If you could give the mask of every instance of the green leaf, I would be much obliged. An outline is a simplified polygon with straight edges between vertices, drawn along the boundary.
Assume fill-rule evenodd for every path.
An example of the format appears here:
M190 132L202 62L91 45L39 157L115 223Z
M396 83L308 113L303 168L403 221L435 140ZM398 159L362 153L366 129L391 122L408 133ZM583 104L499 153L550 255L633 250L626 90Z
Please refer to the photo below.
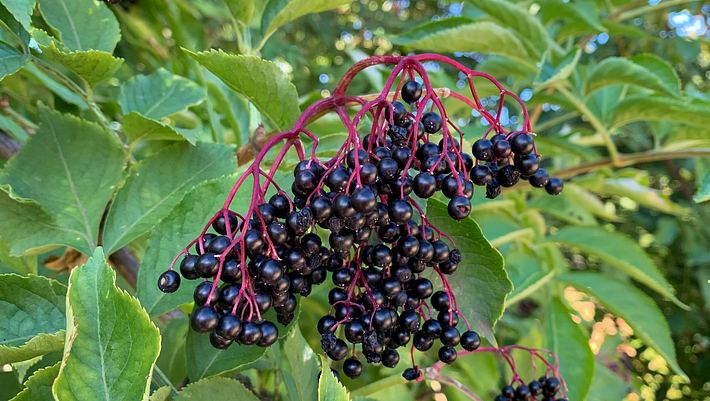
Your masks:
M675 303L682 308L688 307L676 298L674 289L661 273L653 261L639 245L636 241L623 234L616 232L612 232L597 226L566 226L547 238L548 240L577 248L588 254L596 256L652 289Z
M13 274L1 274L0 279L0 316L4 316L0 321L0 365L26 360L54 351L61 349L63 342L63 330L65 326L65 299L66 287L56 281L39 276L21 276Z
M169 387L165 386L159 388L155 390L151 396L150 395L149 401L168 401L169 397L171 394L171 390Z
M72 271L68 290L67 337L61 369L53 387L53 393L56 399L67 400L138 400L147 398L152 370L160 349L160 336L158 330L135 298L115 286L116 273L106 264L103 249L98 248L86 264Z
M476 222L470 217L459 222L454 222L448 214L447 205L431 197L427 204L427 216L431 223L452 237L462 254L462 261L458 270L449 277L449 282L453 287L461 313L468 318L473 328L495 345L493 328L502 315L506 297L512 290L512 285L504 268L504 262L500 253L486 240Z
M283 350L288 368L283 370L290 373L292 382L291 384L295 389L296 399L302 401L314 400L317 399L318 385L318 374L320 370L317 356L307 343L299 329L293 329L283 342Z
M322 368L318 385L318 401L347 401L351 400L350 396L347 390L340 381L336 379L329 366L329 363L327 358L321 355L321 366Z
M269 0L266 4L262 15L261 26L262 33L264 37L268 37L280 27L288 23L308 14L323 12L352 2L352 0Z
M224 377L213 377L215 378L204 379L193 383L189 385L175 397L175 401L204 401L208 400L231 401L259 401L259 399L240 382L236 380Z
M97 50L73 51L68 51L60 50L53 41L49 46L40 46L43 52L43 57L50 61L60 65L66 68L86 81L91 86L95 86L114 76L123 63L123 59L113 57L111 53Z
M612 279L597 273L567 273L557 277L558 280L571 285L584 292L594 297L612 313L624 319L627 324L634 330L635 335L665 358L671 369L686 379L687 377L678 364L676 359L675 348L666 319L652 299L639 289L628 283Z
M669 62L654 54L648 53L642 53L630 57L630 60L643 67L650 72L657 76L666 87L669 92L677 96L680 96L681 86L680 78L675 70Z
M554 298L545 314L547 331L547 348L558 356L560 370L564 375L568 390L568 399L584 400L591 384L595 365L594 356L589 346L588 336L577 323L571 319L569 308L558 298Z
M563 0L542 0L540 10L543 19L546 23L557 18L568 19L580 28L593 31L600 32L606 31L606 29L599 19L599 11L594 1L590 0L578 0L573 3L564 2Z
M28 56L15 48L5 43L0 42L0 80L16 72L26 64L28 60Z
M6 7L7 9L13 16L22 26L28 32L32 30L31 23L31 17L37 0L0 0L0 3Z
M88 110L89 107L86 101L79 95L68 88L63 84L54 79L41 69L34 63L29 63L24 66L23 72L27 72L31 76L36 79L49 90L55 94L61 99L66 102L77 106L81 110Z
M178 291L172 294L166 295L157 289L157 279L160 274L167 269L174 257L191 241L198 236L207 221L222 207L224 199L233 185L234 177L226 177L221 179L204 183L194 188L180 202L152 231L137 279L137 295L143 305L151 316L156 316L167 312L184 303L192 301L192 292L197 283L184 280Z
M105 222L104 237L104 246L108 254L124 246L153 227L173 209L186 193L199 183L233 173L236 167L236 158L233 150L229 145L203 143L193 146L183 142L164 148L159 152L147 158L133 168L125 184L118 192L113 201Z
M506 270L513 285L513 289L506 300L506 304L510 305L528 296L547 282L553 277L553 273L545 266L543 265L541 257L532 253L519 250L512 250L505 255Z
M51 215L47 211L34 201L22 198L13 193L8 186L0 186L0 236L7 245L11 256L19 256L24 254L37 253L55 246L62 245L73 246L78 249L82 244L80 233L73 230L66 230L58 226Z
M702 105L687 102L673 98L637 95L633 95L625 98L617 105L613 122L615 127L620 127L634 122L655 121L662 121L682 123L686 124L704 126L710 125L710 108Z
M53 216L58 228L49 233L38 235L37 242L47 239L44 244L57 244L54 231L59 231L63 234L59 243L74 247L84 253L91 253L96 246L101 217L121 176L126 157L117 141L99 126L70 115L65 115L41 106L40 111L40 129L8 163L0 179L0 184L10 184L15 192L24 198L33 199ZM17 246L12 245L13 253L17 253ZM47 221L33 224L49 224Z
M120 28L117 20L106 4L96 0L38 0L41 12L47 24L59 33L63 45L72 50L96 50L112 53L117 43L120 39Z
M545 28L538 18L534 16L524 8L517 4L502 0L467 0L488 15L492 17L501 26L508 27L519 35L518 37L531 43L539 56L551 44L551 40Z
M191 144L196 144L196 138L194 130L183 129L172 126L160 121L148 118L136 112L131 112L123 117L121 122L122 126L122 130L130 143L135 143L144 140L158 140L181 141L187 140Z
M235 19L245 24L245 25L249 25L255 10L254 0L224 0L229 9Z
M635 85L650 89L657 92L673 96L677 96L663 81L660 77L646 68L628 59L620 57L609 57L597 64L590 72L586 82L586 92L590 93L597 89L610 85L621 84Z
M165 69L161 68L149 75L137 75L125 82L121 87L121 92L119 98L119 103L124 114L135 111L146 117L153 119L159 119L170 115L202 102L206 96L205 90L194 82L181 76L174 75Z
M184 379L187 375L187 368L185 347L187 334L189 327L189 320L185 317L171 319L165 327L161 328L161 352L157 361L157 366L165 375L173 385L178 386L182 385Z
M53 400L52 389L52 385L58 374L60 367L60 362L53 365L39 370L38 370L28 378L24 385L24 389L9 401L30 401Z
M0 273L4 273L11 272L23 274L37 274L37 257L30 256L26 257L19 257L11 256L10 245L4 241L0 241Z
M266 348L233 344L227 350L220 350L213 347L210 343L208 335L202 335L189 329L186 342L188 377L194 381L199 380L207 377L232 373L241 369L260 358L265 354Z
M557 56L551 51L545 52L540 70L533 83L535 86L544 87L567 79L574 71L581 55L581 49L577 48L561 56Z
M710 198L710 171L704 177L700 185L696 194L694 195L693 200L697 203L707 202Z
M450 52L475 52L508 56L515 59L519 62L523 61L529 64L527 52L518 37L511 31L493 22L475 22L465 17L452 17L422 24L409 31L391 38L393 43L410 48L425 51Z
M596 216L603 218L610 221L620 221L619 217L612 211L608 210L598 196L579 185L570 183L565 185L565 194L571 203L571 204L588 211Z
M228 87L246 97L269 121L273 128L283 131L289 129L296 121L300 113L296 89L287 76L273 63L254 56L238 55L232 55L219 51L212 50L208 52L195 53L187 51L193 58L223 81ZM235 75L234 71L241 72Z
M626 197L643 206L658 210L664 213L679 215L684 215L688 213L687 209L673 202L668 195L659 190L652 188L639 182L639 179L629 178L605 178L599 177L583 181L585 189L604 196L619 196Z

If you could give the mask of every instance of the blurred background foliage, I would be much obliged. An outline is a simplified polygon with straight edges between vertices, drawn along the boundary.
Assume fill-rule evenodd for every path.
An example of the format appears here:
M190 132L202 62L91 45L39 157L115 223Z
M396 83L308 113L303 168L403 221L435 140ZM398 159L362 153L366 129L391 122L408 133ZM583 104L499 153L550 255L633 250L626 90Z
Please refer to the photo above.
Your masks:
M39 10L20 28L8 0L2 9L0 115L4 160L30 140L40 122L38 103L97 122L116 134L131 161L141 161L177 141L234 144L243 163L269 132L285 129L229 78L252 74L264 65L222 63L217 68L186 53L214 49L274 61L277 75L261 77L253 91L273 80L294 82L301 110L317 99L327 96L351 64L370 55L438 52L492 75L527 102L546 167L569 180L563 195L553 199L520 189L506 191L501 199L489 201L477 194L473 216L490 242L503 253L513 288L496 331L498 343L548 347L558 352L576 400L710 400L710 209L705 201L710 200L710 5L688 0L537 0L514 2L503 0L431 1L415 0L303 2L278 26L270 25L264 9L273 11L277 1L228 0L202 1L121 0L107 6L120 27L120 40L102 50L124 60L121 64L107 59L104 75L81 68L97 56L82 53L75 64L68 55L88 49L73 48L60 22L52 18L51 7L41 0ZM352 394L374 400L462 400L468 398L445 381L453 379L491 400L509 374L494 357L467 356L445 370L447 378L403 385L396 371L371 367L358 382L343 380ZM154 74L162 68L185 79L196 97L163 115L151 116L139 108L132 118L120 98L128 81L138 74ZM36 272L66 282L66 270L87 260L82 253L60 247L37 257L37 249L15 249L12 230L1 226L0 263L4 272ZM263 399L293 399L283 381L299 367L285 366L277 346L262 358L239 369L239 379L248 381ZM164 350L157 363L162 375L178 389L186 383L185 319L177 318L161 326ZM312 348L318 349L315 320L324 313L324 292L322 288L303 302L299 329ZM465 133L468 147L486 128L479 114L447 100L448 111ZM149 226L112 251L129 252L138 260L162 260L151 253ZM349 94L378 93L388 73L386 68L370 68L352 84ZM463 92L466 78L436 63L425 64L436 86ZM323 153L336 148L342 128L327 117L313 125L318 135L335 138L321 147ZM165 266L141 266L137 295L147 309L145 289ZM21 388L17 375L24 366L16 364L1 373L11 385L1 387L0 398L8 399ZM506 103L500 120L509 128L520 126L520 111ZM482 83L479 90L487 107L495 107L496 92ZM129 273L119 276L119 285L134 293L136 278ZM48 366L62 356L53 355L32 369ZM102 46L103 33L87 31ZM299 336L287 345L307 346ZM431 356L423 355L420 364L432 363Z

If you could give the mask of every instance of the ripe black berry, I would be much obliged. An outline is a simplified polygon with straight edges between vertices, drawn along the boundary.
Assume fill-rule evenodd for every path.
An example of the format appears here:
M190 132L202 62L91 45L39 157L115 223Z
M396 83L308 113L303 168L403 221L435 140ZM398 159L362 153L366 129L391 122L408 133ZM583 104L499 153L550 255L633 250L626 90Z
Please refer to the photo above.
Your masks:
M233 340L237 338L240 333L242 328L242 324L240 319L233 315L224 315L219 321L217 327L216 325L215 333L221 337L228 340Z
M422 94L422 85L418 82L411 80L405 83L401 90L401 95L403 100L408 103L413 103L419 100Z
M165 293L171 293L177 291L180 285L180 275L173 270L168 270L160 275L158 282L158 286L161 291Z
M545 185L545 189L549 195L557 195L562 192L564 185L563 181L560 179L556 177L551 177L547 183Z
M276 326L272 322L268 321L264 321L259 324L261 335L257 345L262 347L266 347L270 346L275 343L278 339L278 330Z
M418 379L421 375L421 373L419 369L415 368L409 368L405 369L402 375L406 380L411 381Z
M488 161L492 160L494 156L493 149L493 145L490 140L486 139L480 139L475 141L472 147L472 153L475 158L481 161Z
M480 347L481 341L480 336L474 331L467 331L463 333L462 332L460 341L462 348L468 351L474 351Z
M450 200L448 204L448 212L451 217L456 220L461 220L465 218L470 214L471 210L471 203L469 199L464 196L456 196Z
M197 261L199 256L193 255L187 255L182 261L180 265L180 271L183 277L189 280L193 280L199 277L199 275L196 269Z
M199 256L197 262L196 268L196 272L202 277L207 278L213 277L217 273L219 266L219 262L213 253L206 253Z
M209 306L199 306L193 310L190 320L191 326L193 330L201 333L205 333L213 330L217 325L219 321L219 317L217 312L213 308Z
M382 359L381 361L383 365L389 368L394 368L399 362L400 358L399 354L395 349L387 348L382 353Z
M546 170L540 167L534 174L530 176L529 181L531 185L538 188L542 188L547 184L549 180L549 176Z
M526 133L519 133L514 135L513 135L510 141L513 152L517 155L525 155L530 153L533 151L534 145L533 137Z
M359 377L362 372L362 366L361 362L354 357L350 357L343 362L343 371L345 375L353 379Z
M441 129L442 125L442 119L440 115L434 112L427 112L422 116L421 121L423 123L425 132L432 134L437 132Z
M242 344L247 345L251 345L255 344L261 340L262 333L259 325L253 322L247 322L242 325L242 330L238 337L238 341Z
M457 354L456 350L452 347L444 346L439 349L438 354L439 360L445 363L449 364L453 363L456 359L457 358Z

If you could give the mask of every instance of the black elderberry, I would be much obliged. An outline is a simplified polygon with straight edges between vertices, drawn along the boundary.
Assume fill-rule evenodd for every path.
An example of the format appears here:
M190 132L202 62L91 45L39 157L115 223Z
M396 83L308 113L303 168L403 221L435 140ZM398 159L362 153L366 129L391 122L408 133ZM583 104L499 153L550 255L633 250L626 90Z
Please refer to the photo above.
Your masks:
M242 326L241 320L237 317L233 315L224 315L219 321L215 329L215 333L221 337L228 340L233 340L237 338L241 332Z
M180 272L183 277L189 280L197 279L199 275L196 269L197 262L199 257L195 255L186 255L183 259L180 265Z
M212 227L218 234L225 235L227 234L227 230L224 215L220 215L212 224ZM229 213L228 216L229 216L230 230L233 232L235 232L238 226L238 220L236 215Z
M247 345L252 345L258 343L261 339L262 334L261 329L259 325L253 322L245 322L242 326L242 330L238 337L238 341L242 344Z
M526 176L530 176L534 174L539 168L540 160L535 154L531 153L517 158L515 158L515 165L518 170L522 175Z
M362 366L361 362L354 357L351 357L346 359L343 363L343 371L345 375L353 379L354 379L360 376L362 372Z
M452 347L444 346L445 347L441 347L438 351L438 354L439 360L445 363L450 364L454 362L456 360L457 356L456 350Z
M471 203L469 199L464 196L455 196L449 201L448 206L448 212L451 217L456 220L461 220L465 218L470 214L471 210Z
M494 199L498 197L500 195L501 191L501 187L496 180L493 180L493 181L486 185L486 198L490 199Z
M429 198L435 193L437 188L436 181L435 177L431 174L425 171L418 174L414 177L413 186L413 190L416 195L421 198Z
M395 349L387 348L382 353L382 359L381 361L383 365L389 368L394 368L399 362L400 358L399 354Z
M393 120L396 125L403 126L406 120L407 116L407 111L405 105L400 102L396 101L392 103L392 110Z
M448 311L451 305L449 297L447 293L443 291L437 291L431 295L431 304L433 308L439 311Z
M376 195L370 187L364 186L366 187L359 188L353 192L350 198L350 202L356 211L365 213L369 213L376 209L377 204L377 200Z
M541 394L542 392L542 385L539 381L533 380L528 385L529 390L531 395L533 396L537 396Z
M410 381L417 380L421 375L421 373L419 369L415 368L409 368L405 369L402 375L406 380Z
M554 377L548 377L543 384L543 393L548 396L554 396L559 389L560 383L558 379Z
M474 166L474 162L475 163L473 158L470 154L466 153L460 153L460 156L463 162L464 169L466 172L471 170Z
M442 331L440 337L441 342L446 346L453 347L460 343L460 334L458 329L452 326L445 326Z
M441 184L441 188L442 192L446 197L450 199L454 197L459 191L459 181L452 175L448 175Z
M210 342L212 346L218 349L225 349L229 347L232 343L233 341L230 339L225 338L221 336L215 332L211 332L209 338Z
M398 320L398 324L402 327L407 329L411 334L419 330L421 317L420 317L419 313L414 310L406 310L399 316Z
M493 147L492 145L493 154L497 157L502 158L506 158L510 156L512 152L512 148L510 142L504 139L492 140Z
M422 331L418 331L414 333L413 340L413 345L417 350L422 351L426 351L430 349L433 345L434 339L426 335Z
M396 161L391 158L387 157L381 159L377 164L378 172L378 176L382 179L388 181L394 180L397 176L398 171L399 167Z
M257 344L262 347L267 347L273 345L278 339L278 328L272 322L268 321L264 321L259 324L261 336Z
M190 318L190 323L193 330L201 333L205 333L213 330L217 325L219 321L219 315L212 307L208 306L199 306L193 310L192 314Z
M281 218L285 218L288 214L291 207L287 197L283 194L275 194L270 198L269 203L273 206L274 210L274 216Z
M207 303L208 297L211 291L213 283L210 281L204 281L196 286L193 295L193 299L196 305L203 305Z
M391 329L394 325L395 321L390 310L386 308L382 308L377 310L373 318L373 327L377 330L387 330Z
M340 287L344 287L348 285L352 281L353 275L348 268L341 268L333 272L332 279L334 284Z
M493 145L491 141L487 139L480 139L475 141L472 147L472 153L474 157L478 160L483 161L488 161L492 160L494 156L493 149Z
M406 82L403 86L401 90L401 95L403 100L408 103L413 103L419 100L422 94L422 85L418 82L411 80Z
M515 389L511 386L504 386L501 390L501 395L507 399L512 399L515 395Z
M513 152L517 155L524 155L528 154L532 152L534 147L534 141L532 136L526 133L517 133L519 134L514 134L510 140Z
M518 182L520 176L520 172L512 165L508 165L499 169L497 173L497 181L501 186L506 187L510 187L514 185Z
M234 283L240 281L242 276L241 268L239 262L235 259L226 259L223 265L221 274L220 278L222 282L229 283Z
M403 224L407 223L412 216L413 212L413 209L409 202L399 199L391 202L389 208L389 215L391 220L395 223L399 224Z
M549 195L557 195L562 192L564 185L563 181L560 179L556 177L551 177L547 183L545 185L545 189Z
M352 343L359 343L363 341L365 332L365 327L360 319L353 319L345 324L344 328L344 332L347 340Z
M530 176L528 180L532 186L539 188L545 187L549 180L549 176L546 170L540 167L535 173Z
M219 266L219 262L215 255L211 253L206 253L199 256L197 262L196 266L196 270L200 277L209 278L214 276L217 274Z
M247 251L252 254L256 254L260 253L265 245L264 239L261 234L258 230L251 229L245 233L244 242L245 247Z
M225 309L230 309L233 307L234 303L240 292L240 286L235 284L231 284L224 286L220 289L218 299L219 306Z
M280 263L272 259L270 259L265 262L261 264L260 268L259 277L265 282L272 285L276 283L281 277L283 273L282 268Z
M450 251L448 246L443 240L438 240L431 243L434 249L434 254L432 260L433 262L438 263L443 262L448 260Z
M480 347L481 341L480 336L474 331L467 331L461 334L460 345L461 343L462 348L468 351L474 351Z
M334 344L332 349L326 353L330 359L335 360L340 360L344 359L347 355L348 351L348 347L346 343L341 339L337 339Z
M421 121L424 126L425 132L432 134L438 132L442 127L442 119L440 115L434 112L427 112L422 115Z
M530 395L530 391L527 385L521 384L515 390L515 398L521 400L527 400Z
M329 189L336 192L340 192L344 191L348 180L350 175L348 171L341 167L339 167L330 172L330 173L326 179L325 182Z
M373 152L375 160L380 160L386 158L390 158L392 157L392 153L390 148L382 146L380 146L375 148Z
M358 150L352 149L347 153L346 159L347 165L352 169L356 168L355 157L356 152L357 154L357 160L359 165L363 165L367 161L368 157L367 152L363 149L356 149Z
M441 334L443 328L441 324L438 320L432 319L428 319L430 320L426 320L422 326L421 331L423 334L430 338L438 338Z
M173 270L168 270L160 275L158 281L158 287L162 292L167 293L171 293L177 291L180 285L180 275Z

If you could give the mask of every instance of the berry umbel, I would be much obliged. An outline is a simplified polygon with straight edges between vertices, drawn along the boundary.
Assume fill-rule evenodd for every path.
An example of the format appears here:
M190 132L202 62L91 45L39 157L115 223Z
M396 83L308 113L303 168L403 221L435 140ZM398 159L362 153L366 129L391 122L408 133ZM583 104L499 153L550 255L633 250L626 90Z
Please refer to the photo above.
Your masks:
M328 312L317 323L323 351L331 360L342 360L343 373L352 378L359 377L365 362L393 368L406 358L412 362L402 375L409 380L420 379L422 371L414 364L414 350L433 350L442 363L451 364L463 353L477 352L482 340L459 308L448 278L467 262L453 240L426 217L421 200L435 196L447 200L449 216L456 221L468 218L475 188L480 186L489 198L497 197L503 187L510 187L523 180L554 195L562 191L562 180L551 178L541 167L528 116L520 99L491 78L439 55L374 57L353 65L332 96L309 105L291 130L271 138L230 192L222 209L213 216L197 238L176 256L169 270L160 276L159 287L164 293L177 291L181 277L172 269L176 263L184 280L204 280L194 288L195 309L191 315L192 330L209 334L211 343L222 350L234 343L266 347L278 340L278 326L264 317L271 309L282 326L292 322L299 297L308 297L314 285L330 284ZM432 88L422 62L435 61L455 67L468 77L472 99L449 90L448 95L464 102L487 121L485 134L473 143L472 154L465 153L463 133L448 116L438 91ZM500 89L500 105L506 99L519 104L523 111L522 124L513 131L506 130L494 111L484 109L475 91L474 78L489 80ZM349 136L334 156L323 160L317 157L318 136L307 129L308 123L326 112L335 112ZM380 94L371 100L344 94L350 82L362 69L375 64L396 65ZM280 187L273 177L290 150L298 156L290 189ZM252 196L246 212L239 213L231 209L233 198L248 179ZM262 163L268 151L278 149L269 166ZM309 138L309 148L300 140Z

